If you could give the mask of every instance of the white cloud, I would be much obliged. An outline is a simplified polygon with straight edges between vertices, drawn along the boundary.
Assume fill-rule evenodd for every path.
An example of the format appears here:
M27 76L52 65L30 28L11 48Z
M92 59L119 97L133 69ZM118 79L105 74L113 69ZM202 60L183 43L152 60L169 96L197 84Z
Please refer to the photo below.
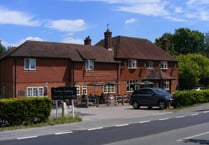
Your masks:
M158 16L167 15L168 13L166 9L165 10L166 3L162 2L162 3L155 2L157 3L150 3L149 1L147 2L141 3L137 2L139 3L124 6L120 6L116 9L119 11L122 11L127 12L139 14L150 16Z
M209 21L209 0L65 0L68 1L79 1L86 2L90 1L101 2L105 2L114 6L114 10L124 12L137 14L141 15L159 17L171 20L172 21L176 21L180 22L185 21L183 22L190 21Z
M131 19L127 19L125 22L125 24L135 23L136 21L136 19L134 18L129 18Z
M13 24L18 25L33 26L39 26L40 24L40 22L36 20L33 20L34 17L22 12L18 11L10 10L0 7L0 24Z
M39 37L36 37L30 36L28 37L27 37L23 39L22 39L15 43L11 43L6 41L2 41L2 45L6 47L16 47L20 45L26 41L27 40L39 41L43 41L43 39Z
M73 34L71 33L67 33L69 34L65 35L65 37L62 41L62 42L67 43L80 44L84 44L84 40L80 39L73 38Z
M86 25L85 21L81 19L73 20L62 19L60 20L56 20L49 22L49 25L48 23L47 27L61 31L66 32L72 32L81 31L86 29Z

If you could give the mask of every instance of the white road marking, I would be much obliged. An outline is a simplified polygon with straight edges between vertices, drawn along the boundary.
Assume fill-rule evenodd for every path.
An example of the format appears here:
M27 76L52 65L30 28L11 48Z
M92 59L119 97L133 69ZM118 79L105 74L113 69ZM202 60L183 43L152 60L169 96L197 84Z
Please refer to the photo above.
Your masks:
M180 139L177 140L177 142L182 142L180 141L186 140L197 137L204 135L209 134L209 130L208 132L205 132L191 136Z
M29 139L39 137L37 136L24 136L26 137L20 137L16 139L18 140Z
M157 120L163 121L164 120L168 120L170 118L162 118Z
M147 123L151 121L149 120L145 121L142 121L138 122L142 124L143 123Z
M117 127L128 126L130 124L117 124L119 125L114 125Z
M68 131L66 132L60 132L54 134L56 135L60 135L74 133L72 131Z
M97 127L95 128L89 128L88 131L96 130L101 129L103 129L103 127Z
M209 111L203 111L203 113L209 113Z
M184 116L177 116L174 118L182 118L186 116Z
M195 116L200 114L198 113L195 113L191 114L191 116Z

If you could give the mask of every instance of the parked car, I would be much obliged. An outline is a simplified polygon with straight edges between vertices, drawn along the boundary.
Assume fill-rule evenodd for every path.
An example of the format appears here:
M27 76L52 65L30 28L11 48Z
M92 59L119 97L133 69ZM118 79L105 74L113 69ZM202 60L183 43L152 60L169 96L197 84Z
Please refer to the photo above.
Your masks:
M201 91L199 90L204 90L206 88L202 87L196 87L191 90Z
M172 95L166 91L160 88L141 88L139 89L134 91L130 97L130 101L129 104L133 106L134 109L137 109L141 107L139 106L146 106L150 109L154 106L158 106L160 110L167 108L167 107L170 103L172 106L173 99Z

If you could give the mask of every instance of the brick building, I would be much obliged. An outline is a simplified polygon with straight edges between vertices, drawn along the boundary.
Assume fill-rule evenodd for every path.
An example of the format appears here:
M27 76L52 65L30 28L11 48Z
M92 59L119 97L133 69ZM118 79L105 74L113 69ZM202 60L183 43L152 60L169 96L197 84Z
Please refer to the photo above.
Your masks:
M112 33L108 28L104 35L104 39L100 41L95 45L91 45L91 40L89 36L84 40L84 45L37 41L27 41L15 48L12 48L5 53L0 58L0 93L1 97L14 97L39 96L51 96L51 88L61 86L77 86L77 93L79 96L93 94L98 95L105 94L120 95L129 94L138 87L143 87L147 84L143 82L149 82L154 86L163 88L171 92L175 91L177 86L178 78L177 60L167 52L167 41L164 41L163 48L159 48L146 39L134 38L123 36L112 37Z

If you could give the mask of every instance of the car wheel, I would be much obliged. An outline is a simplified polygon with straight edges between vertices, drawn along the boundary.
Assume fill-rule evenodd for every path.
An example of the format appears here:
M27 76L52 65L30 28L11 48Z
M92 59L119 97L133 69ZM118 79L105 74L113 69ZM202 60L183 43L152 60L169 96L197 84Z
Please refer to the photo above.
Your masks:
M166 108L166 103L163 101L159 101L158 105L160 110L162 110Z
M139 103L138 105L137 101L134 101L133 103L133 107L134 109L138 109L139 107Z

